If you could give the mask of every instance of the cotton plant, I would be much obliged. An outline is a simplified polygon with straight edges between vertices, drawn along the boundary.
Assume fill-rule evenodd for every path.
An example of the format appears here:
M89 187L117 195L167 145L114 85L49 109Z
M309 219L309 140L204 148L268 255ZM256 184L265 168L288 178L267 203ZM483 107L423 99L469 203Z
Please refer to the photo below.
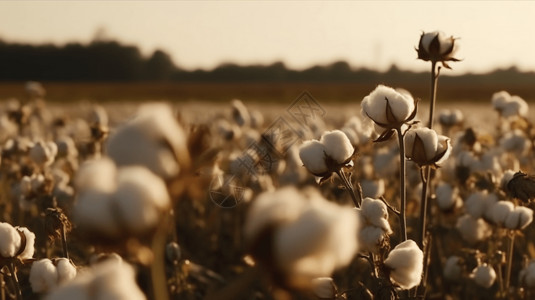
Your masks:
M286 187L275 191L262 193L253 201L247 213L244 230L248 251L261 268L266 272L274 283L283 288L300 289L310 290L312 282L314 278L329 276L336 270L349 264L358 250L359 246L357 236L359 226L358 215L351 208L335 204L326 200L316 190L299 191L292 187Z
M362 199L361 193L356 193L353 187L350 176L345 169L349 168L353 166L353 158L356 151L349 139L342 131L338 130L324 132L319 140L310 140L306 141L300 146L299 155L303 164L308 171L316 177L319 184L331 178L332 174L336 173L344 185L349 191L355 206L360 207Z

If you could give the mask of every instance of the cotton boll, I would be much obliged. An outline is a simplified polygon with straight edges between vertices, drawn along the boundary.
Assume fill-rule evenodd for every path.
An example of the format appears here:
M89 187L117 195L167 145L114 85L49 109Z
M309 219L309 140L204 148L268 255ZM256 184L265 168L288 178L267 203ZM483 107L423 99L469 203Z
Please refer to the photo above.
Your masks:
M519 281L523 283L529 288L534 288L535 286L535 264L532 260L526 268L521 271L520 275L520 279Z
M144 167L135 166L131 167L124 167L119 170L117 190L113 196L113 200L118 210L122 220L129 229L137 233L141 233L157 224L161 214L164 209L170 206L170 198L164 181Z
M527 103L523 99L518 96L515 95L510 98L508 102L503 105L501 112L502 116L507 117L518 116L516 115L525 117L527 115L528 111L528 107Z
M508 216L514 209L514 205L512 202L506 201L499 201L495 203L494 203L490 209L491 210L490 215L491 216L490 220L492 220L495 224L500 225L504 225L505 222Z
M335 299L336 297L336 286L332 278L328 277L320 277L312 280L312 290L315 296L321 299Z
M0 222L0 255L5 258L14 257L20 247L21 242L21 238L19 232L11 225L7 223Z
M383 241L385 237L386 233L383 229L375 226L364 226L359 233L359 241L362 252L363 251L377 252L378 248Z
M514 175L516 172L512 170L508 170L504 172L500 181L500 186L502 190L507 191L507 186L510 180L513 179Z
M87 229L90 231L95 231L110 236L118 236L120 229L117 223L117 218L116 214L112 208L111 194L97 191L88 191L82 193L78 196L73 209L73 220L79 227Z
M243 102L237 99L233 99L231 103L232 109L232 116L234 120L238 125L243 127L245 126L249 126L250 122L250 116L248 111Z
M77 271L75 267L72 264L67 258L59 258L55 260L55 262L56 267L58 276L57 277L58 284L61 284L69 281L76 277Z
M57 285L58 271L55 266L50 259L45 258L37 261L33 262L30 271L29 279L32 290L35 293L45 293L55 289Z
M181 168L188 168L190 162L187 147L186 135L183 129L174 117L171 107L165 104L159 103L141 105L135 118L118 128L116 132L109 137L107 144L107 153L115 162L118 166L137 165L142 165L150 169L151 171L165 179L169 179L178 175Z
M390 277L393 282L397 284L403 289L410 289L418 285L421 280L423 269L423 253L414 241L410 240L406 240L395 247L388 255L385 261L384 260L385 265L391 269Z
M445 278L450 281L457 281L461 279L462 273L461 258L457 256L450 256L445 263L443 273Z
M423 127L408 131L405 136L405 143L407 156L416 160L421 161L429 161L436 155L438 146L438 138L437 133L433 130L426 127ZM412 155L413 151L422 151L426 155L423 157L413 158ZM415 140L418 136L424 148L422 149L415 149L413 148L419 146L415 144Z
M104 193L112 193L116 188L116 183L117 169L113 161L107 158L103 158L98 160L86 160L81 166L75 178L75 186L81 193L92 190L98 191Z
M492 230L488 224L482 219L475 218L468 214L466 214L457 219L456 227L459 232L464 240L471 244L475 244L476 242L481 241L487 238L492 234Z
M336 163L341 164L346 162L354 153L354 149L350 141L346 135L342 131L338 130L332 130L324 133L321 137L320 141L324 146L324 150L326 155L333 159Z
M88 120L90 125L108 126L108 122L109 118L108 119L108 114L104 108L102 106L98 105L94 105L91 110Z
M368 117L378 124L390 125L395 126L408 120L409 117L413 112L415 108L414 101L412 98L398 92L392 88L382 85L378 85L375 90L363 99L361 105L363 115ZM390 110L395 120L389 119L387 113L387 105L390 105Z
M519 206L514 208L514 210L508 214L505 223L505 227L509 229L515 230L516 229L520 230L526 228L532 222L533 218L533 211L527 207Z
M316 175L320 175L328 171L328 169L325 160L325 146L320 142L316 140L311 140L304 142L299 151L299 156L303 164L312 174Z
M486 264L477 267L473 270L471 275L470 275L478 285L485 288L489 288L493 285L495 281L497 276L495 270L490 266Z
M388 222L388 212L386 204L380 200L370 198L366 198L362 200L361 210L361 214L364 219L369 223L373 225L382 229L389 234L392 232L390 226Z
M505 105L509 100L511 97L511 96L508 92L504 91L499 91L501 92L497 92L492 95L491 102L493 106L496 110L502 110Z
M35 234L27 229L26 227L16 227L15 229L23 233L26 239L26 244L24 249L18 256L18 258L23 259L32 259L35 251L34 245L35 243Z
M447 109L442 111L439 115L439 122L444 126L450 127L459 124L463 121L463 116L462 112L458 109L455 109L451 110Z
M442 182L437 186L436 191L436 195L437 203L440 209L444 211L457 207L463 204L458 194L459 192L457 188L452 186L448 183Z
M378 198L384 195L385 191L385 183L383 179L379 179L377 180L363 180L360 182L362 190L363 196L363 197Z
M35 164L39 166L44 167L48 166L54 162L54 159L57 153L57 148L56 144L52 142L47 142L39 141L30 148L29 153L30 158Z
M67 136L62 136L55 141L58 151L58 157L77 157L78 155L78 151L75 144L74 140L71 137Z
M470 214L474 218L486 217L488 220L492 217L489 215L491 206L499 200L495 194L490 194L485 191L473 193L467 198L465 202L465 206L466 212Z

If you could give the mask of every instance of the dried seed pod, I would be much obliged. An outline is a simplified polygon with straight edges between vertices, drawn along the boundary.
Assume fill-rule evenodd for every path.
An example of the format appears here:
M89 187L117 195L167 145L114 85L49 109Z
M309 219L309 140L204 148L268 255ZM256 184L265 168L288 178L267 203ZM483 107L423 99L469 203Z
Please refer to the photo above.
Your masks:
M528 202L535 197L535 176L529 175L520 171L515 173L513 177L506 185L506 192L512 197L517 198L524 202Z

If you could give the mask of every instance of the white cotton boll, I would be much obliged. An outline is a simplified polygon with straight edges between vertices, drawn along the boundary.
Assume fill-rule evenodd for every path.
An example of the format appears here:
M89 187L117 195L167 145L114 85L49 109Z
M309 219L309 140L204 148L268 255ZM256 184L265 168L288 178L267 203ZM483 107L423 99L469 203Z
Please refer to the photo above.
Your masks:
M362 202L361 208L360 209L362 217L364 217L367 222L377 227L379 227L389 234L391 231L390 225L388 222L388 212L386 204L381 200L369 198L365 198Z
M320 142L316 140L309 140L302 144L299 150L299 156L303 164L312 174L319 175L324 173L328 171L327 166L325 160L325 146Z
M98 191L104 193L112 193L116 188L116 183L117 169L113 161L107 158L103 158L96 160L86 160L81 166L75 178L75 187L81 192L92 190Z
M511 96L511 97L508 102L505 103L502 107L501 113L503 117L521 116L526 116L528 112L528 104L523 99L518 96Z
M80 227L93 231L103 233L109 236L116 236L119 232L119 228L116 221L117 217L115 212L112 208L111 194L97 191L87 191L82 193L78 196L73 209L73 221Z
M433 39L434 39L439 35L439 31L432 31L434 32L429 32L423 33L420 39L421 46L425 49L426 52L429 52L430 45Z
M486 209L487 209L486 204L487 204L485 200L486 196L485 193L481 192L477 192L470 194L468 197L465 201L465 209L468 214L475 218L479 218L483 216Z
M524 155L530 151L531 145L531 141L526 137L522 131L517 129L512 132L508 132L499 140L500 147L504 149L505 151L514 153L518 155Z
M50 259L46 258L33 262L30 271L29 279L32 290L35 293L45 293L50 291L56 288L57 284L58 275L58 271L56 267Z
M388 255L388 256L384 262L386 266L391 269L390 278L403 289L410 289L418 285L421 280L423 269L423 252L413 240L406 240L395 247Z
M23 196L27 196L32 192L31 179L29 176L23 176L21 179L20 185L20 189L21 193Z
M346 135L342 131L338 130L332 130L324 133L321 137L320 141L324 146L326 155L330 157L339 164L346 162L354 153L354 149L350 141Z
M281 227L277 231L275 241L275 253L277 258L278 266L283 269L294 278L300 281L299 277L317 277L328 276L336 269L348 264L356 253L358 249L357 237L359 224L358 217L351 208L339 206L324 199L318 195L311 198L310 205L291 223Z
M461 258L457 256L450 256L445 263L443 273L445 278L450 281L456 281L460 280L462 275Z
M243 103L243 102L237 99L233 99L231 103L232 109L232 116L235 122L240 126L249 126L250 122L250 116L248 111L246 107Z
M144 167L136 166L131 167L124 167L119 170L117 190L113 196L113 200L118 210L122 220L129 229L138 233L143 232L157 224L161 214L164 209L170 206L170 198L164 181Z
M21 238L19 233L13 226L8 223L0 222L0 255L5 258L14 257L20 247L21 242Z
M55 261L57 272L57 278L58 284L61 284L67 282L71 280L76 276L77 272L76 268L73 266L69 259L65 258L59 258Z
M514 176L514 175L516 172L512 170L508 170L504 172L500 181L500 187L504 190L506 190L509 182Z
M27 229L26 227L16 227L15 229L21 232L25 235L26 240L26 244L24 250L17 256L21 259L32 259L35 251L34 245L35 243L35 234Z
M132 120L119 127L115 133L110 136L107 143L107 153L115 162L118 166L137 165L141 165L146 167L156 174L166 179L177 176L181 168L189 166L189 154L187 150L187 146L186 135L183 129L174 117L172 109L169 105L161 103L143 104L139 109L136 117Z
M106 111L102 106L98 105L94 105L91 110L88 120L89 124L93 125L108 126L108 119L109 121L108 115Z
M452 151L451 140L447 137L442 135L438 135L438 144L436 153L438 154L442 154L442 157L435 161L435 165L441 166L450 156Z
M493 94L491 100L493 107L497 110L502 110L506 103L510 100L511 96L508 92L504 91L500 91Z
M58 156L61 157L77 157L78 155L78 151L75 144L74 140L70 137L68 136L62 136L55 141L57 148Z
M384 195L385 191L385 183L383 179L380 179L376 180L363 180L360 182L362 190L363 197L378 198Z
M472 152L468 151L462 151L456 157L458 166L466 167L472 170L477 169L479 166L479 162Z
M385 238L386 232L381 228L374 226L364 226L359 233L359 242L361 251L367 251L376 252L379 246Z
M387 103L390 105L392 114L396 120L389 120L398 123L406 121L415 109L414 102L412 98L398 92L392 88L382 85L378 85L371 93L362 100L361 106L363 115L367 116L377 123L388 124L389 122L386 111Z
M29 155L31 160L36 164L40 166L47 166L53 163L55 157L57 153L57 149L56 145L52 142L48 142L38 141L29 149Z
M512 202L506 201L499 201L495 203L494 203L490 209L491 210L490 215L490 220L496 224L499 225L504 225L505 222L508 216L514 209L514 205Z
M272 192L265 192L260 194L251 205L248 211L245 223L244 230L245 237L248 242L252 242L261 232L269 226L287 223L295 219L308 203L302 199L303 197L295 187L285 187Z
M535 286L535 264L532 260L526 268L522 270L519 277L520 277L520 281L524 283L528 288L534 288Z
M509 229L515 230L516 229L520 230L526 228L532 222L533 218L533 211L526 207L520 206L516 206L513 211L508 214L505 223L505 227Z
M459 124L463 121L464 117L462 113L459 109L455 109L451 110L447 109L440 112L439 117L439 121L442 125L447 126L453 126Z
M457 188L452 186L448 183L443 182L437 185L436 192L436 197L438 206L442 210L449 210L460 205L462 205L462 201L459 196L459 192Z
M493 285L495 281L497 276L495 271L493 267L489 265L485 264L482 265L477 267L473 270L471 275L470 275L478 285L485 288L489 288Z
M332 278L328 277L320 277L318 278L314 278L312 281L312 290L315 296L321 299L335 299L336 295L336 287Z
M437 154L438 144L438 138L437 133L433 130L426 127L421 127L413 130L408 131L405 136L405 143L407 156L412 157L413 147L415 146L415 142L416 136L420 138L422 143L424 147L425 155L425 160L429 160L433 158Z
M461 235L464 240L471 244L475 244L476 242L481 241L487 238L492 234L492 230L490 226L483 219L479 218L475 218L468 214L466 214L458 218L456 225L457 230L459 231Z

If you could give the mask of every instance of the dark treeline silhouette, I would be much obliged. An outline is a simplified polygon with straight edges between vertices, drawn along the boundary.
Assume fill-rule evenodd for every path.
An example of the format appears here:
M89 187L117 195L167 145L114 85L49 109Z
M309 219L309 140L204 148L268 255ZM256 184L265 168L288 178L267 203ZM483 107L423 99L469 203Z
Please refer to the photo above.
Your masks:
M265 65L255 65L243 66L231 63L224 63L212 70L202 70L186 71L176 67L170 56L162 50L157 50L148 57L144 57L136 46L124 45L116 41L96 40L88 44L70 43L63 46L8 43L0 40L0 81L24 81L29 80L52 81L168 81L191 82L347 82L369 83L384 82L394 82L398 84L408 84L428 80L428 74L424 72L413 72L401 70L394 65L385 73L363 68L353 69L346 61L339 61L323 66L315 66L302 70L293 70L288 68L281 62ZM498 83L512 85L535 83L535 73L531 72L527 73L519 72L515 67L484 74L466 74L458 76L444 76L443 82L462 85L483 83L490 84Z

